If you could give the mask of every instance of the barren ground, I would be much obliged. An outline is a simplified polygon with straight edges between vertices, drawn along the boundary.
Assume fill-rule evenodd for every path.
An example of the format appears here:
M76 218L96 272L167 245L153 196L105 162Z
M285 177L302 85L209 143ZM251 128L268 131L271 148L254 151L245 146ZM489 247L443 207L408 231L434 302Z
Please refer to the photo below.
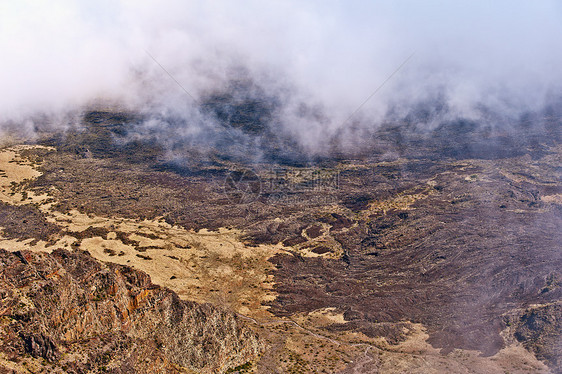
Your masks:
M1 249L47 251L59 248L88 250L98 260L131 266L149 274L154 282L175 291L182 299L219 304L242 315L271 347L248 371L269 373L375 373L507 373L550 372L532 353L545 360L541 343L515 338L519 315L530 305L559 302L560 236L551 237L560 221L561 188L559 183L560 147L552 147L539 159L522 156L493 160L469 159L440 162L401 159L391 162L342 162L330 167L327 180L338 174L338 185L320 190L306 187L309 180L318 177L293 166L284 175L295 189L267 191L248 203L234 204L223 188L226 166L210 167L204 176L152 169L140 163L84 155L46 146L14 146L0 151ZM256 172L264 181L279 182L267 167Z

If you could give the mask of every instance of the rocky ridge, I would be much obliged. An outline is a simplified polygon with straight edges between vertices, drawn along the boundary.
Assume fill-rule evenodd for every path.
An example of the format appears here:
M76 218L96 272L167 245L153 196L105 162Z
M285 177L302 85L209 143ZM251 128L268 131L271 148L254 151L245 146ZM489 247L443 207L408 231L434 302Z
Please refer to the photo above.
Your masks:
M66 372L73 373L96 372L125 373L136 372L169 373L197 372L206 373L223 373L256 358L263 348L257 336L234 314L210 305L180 300L176 294L167 289L154 285L147 274L124 266L99 262L83 251L56 250L51 253L24 251L10 252L0 249L0 372Z

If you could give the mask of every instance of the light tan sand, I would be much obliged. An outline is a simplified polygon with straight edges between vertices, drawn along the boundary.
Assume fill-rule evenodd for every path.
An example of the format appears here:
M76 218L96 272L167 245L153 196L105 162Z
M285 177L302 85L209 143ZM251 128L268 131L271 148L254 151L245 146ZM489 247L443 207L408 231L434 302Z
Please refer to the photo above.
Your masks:
M552 194L554 195L550 195L542 196L541 199L543 201L549 203L562 204L562 194Z
M21 157L19 153L23 150L35 147L38 148L55 150L53 148L38 146L30 146L20 145L0 150L0 201L6 202L12 204L26 204L43 200L31 194L25 199L21 192L16 192L15 185L39 177L41 174L30 161Z
M391 210L409 210L413 209L412 206L416 201L427 198L434 190L429 186L421 193L410 194L407 192L402 193L392 198L385 200L372 202L367 209L360 213L365 218L366 218L374 214L380 213L385 214Z
M462 350L455 350L447 355L442 355L439 350L432 347L427 341L429 337L421 324L411 324L412 333L406 341L396 346L386 346L384 352L379 352L380 361L379 370L384 373L436 373L476 373L480 374L531 373L551 373L547 367L519 344L513 343L501 350L496 355L489 357L482 357L478 351Z
M262 245L248 248L240 239L243 233L237 230L221 229L214 231L203 230L196 232L168 224L162 220L136 220L117 217L110 218L87 215L74 210L64 214L52 209L53 203L47 195L38 196L26 189L22 190L29 197L22 202L22 193L14 193L12 182L19 183L36 178L41 175L37 167L21 157L19 152L31 146L18 146L0 151L0 182L0 200L16 205L38 203L40 210L46 214L47 220L70 231L80 233L90 228L102 228L110 231L106 238L96 236L80 240L70 235L54 239L55 244L23 238L19 240L0 238L0 248L15 250L51 251L58 248L77 248L89 251L96 259L130 266L149 273L154 283L173 289L182 298L202 302L212 301L232 308L237 311L259 317L265 317L269 315L262 303L274 299L272 277L266 273L274 267L267 259L283 250L282 246ZM126 243L118 239L118 234L127 238Z

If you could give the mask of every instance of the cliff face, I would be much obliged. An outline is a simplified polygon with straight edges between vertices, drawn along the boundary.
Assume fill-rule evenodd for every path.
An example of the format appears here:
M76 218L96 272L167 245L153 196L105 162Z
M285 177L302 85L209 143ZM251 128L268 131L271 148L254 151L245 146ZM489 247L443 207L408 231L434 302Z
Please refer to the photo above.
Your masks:
M535 306L529 308L518 315L513 316L508 322L514 326L515 331L514 335L517 340L523 343L526 348L534 353L536 357L548 363L555 373L562 373L562 333L562 303L559 302L550 304Z
M24 366L41 364L37 371L57 372L168 373L185 372L220 373L255 359L263 348L257 336L233 314L207 304L201 305L181 300L171 291L152 284L148 275L125 266L102 263L92 258L87 252L58 250L52 253L12 252L0 250L0 373L16 371Z

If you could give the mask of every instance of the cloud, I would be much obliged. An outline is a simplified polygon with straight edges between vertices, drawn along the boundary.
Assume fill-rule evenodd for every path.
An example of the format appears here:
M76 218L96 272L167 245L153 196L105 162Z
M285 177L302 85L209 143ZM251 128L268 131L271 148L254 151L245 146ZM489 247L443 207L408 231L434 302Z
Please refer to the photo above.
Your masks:
M559 98L562 79L562 8L557 1L500 1L492 3L467 1L276 1L117 1L79 2L57 0L48 2L24 0L16 2L0 1L0 47L3 52L0 62L0 122L23 122L38 114L57 114L97 103L114 103L144 112L151 117L146 124L152 134L169 125L168 117L183 123L179 139L208 138L214 126L196 104L216 92L225 92L240 75L250 79L263 95L277 102L272 123L278 133L296 139L303 148L313 152L322 148L326 140L342 134L362 134L355 126L363 130L375 127L389 117L402 118L418 106L438 104L446 108L437 121L459 117L480 120L484 111L499 113L494 118L516 118L526 111L538 111ZM391 79L348 121L350 115L415 51L413 58Z

